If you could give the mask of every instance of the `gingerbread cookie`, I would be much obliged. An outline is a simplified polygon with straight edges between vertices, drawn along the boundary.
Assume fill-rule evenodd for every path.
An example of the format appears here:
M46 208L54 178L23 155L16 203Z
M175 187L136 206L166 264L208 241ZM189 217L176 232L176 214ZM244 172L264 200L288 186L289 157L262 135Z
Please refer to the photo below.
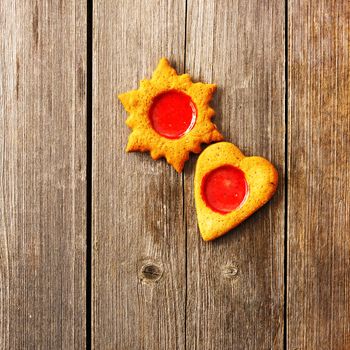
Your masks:
M223 138L211 120L215 113L209 103L216 88L216 84L193 83L188 74L177 75L175 69L171 67L167 59L162 58L159 63L150 80L141 80L139 89L121 94L118 96L129 115L125 123L132 129L127 146L127 151L150 151L151 156L154 160L164 157L177 171L181 172L190 152L197 153L201 152L201 143L209 143L223 140Z
M220 142L206 148L199 157L197 163L194 183L195 189L195 198L198 221L200 232L204 240L212 240L226 233L238 225L261 207L272 197L276 190L278 181L278 175L276 169L270 162L263 158L254 156L252 157L245 157L241 151L234 145L228 142Z

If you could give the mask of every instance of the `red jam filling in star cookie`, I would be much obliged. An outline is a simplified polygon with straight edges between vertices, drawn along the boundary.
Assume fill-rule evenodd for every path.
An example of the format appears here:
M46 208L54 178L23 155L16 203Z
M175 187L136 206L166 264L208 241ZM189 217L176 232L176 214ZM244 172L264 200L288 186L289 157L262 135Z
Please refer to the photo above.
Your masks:
M164 157L177 171L181 172L190 152L200 153L202 143L209 143L223 140L222 136L211 120L215 113L209 103L216 88L216 84L193 83L188 74L178 75L170 65L167 59L163 58L159 63L150 80L141 80L139 89L120 94L119 98L129 115L125 123L132 129L127 146L127 151L150 151L151 156L154 160Z
M183 136L191 130L195 124L197 116L197 110L191 98L183 92L175 90L170 90L155 97L149 112L149 116L153 129L160 135L169 139L177 139Z

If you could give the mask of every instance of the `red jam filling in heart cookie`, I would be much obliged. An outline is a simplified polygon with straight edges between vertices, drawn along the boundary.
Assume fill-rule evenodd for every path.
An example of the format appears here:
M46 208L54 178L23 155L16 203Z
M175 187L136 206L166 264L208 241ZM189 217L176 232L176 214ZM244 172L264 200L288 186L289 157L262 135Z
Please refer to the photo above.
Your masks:
M197 109L190 96L180 91L174 90L170 90L156 96L154 99L149 112L149 116L153 129L160 135L169 139L178 139L190 131L195 125L197 114Z
M247 197L248 195L248 185L243 171L238 168L231 165L225 165L211 171L204 176L201 185L201 195L207 206L216 212L223 214L229 213L241 206Z

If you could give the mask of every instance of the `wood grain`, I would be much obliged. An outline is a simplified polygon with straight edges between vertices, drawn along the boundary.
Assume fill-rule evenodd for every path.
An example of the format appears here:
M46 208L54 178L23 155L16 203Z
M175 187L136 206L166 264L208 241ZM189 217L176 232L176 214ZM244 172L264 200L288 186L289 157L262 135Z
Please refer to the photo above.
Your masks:
M195 157L186 168L185 195L188 240L187 245L187 296L187 321L186 336L188 349L283 349L284 239L284 56L284 4L280 1L237 1L229 6L226 1L203 0L188 0L186 70L197 79L218 84L218 91L213 105L217 113L215 121L227 140L237 145L246 155L259 155L271 160L277 167L280 177L278 192L269 204L228 235L209 243L201 240L197 227L193 195L193 180Z
M0 349L83 349L85 345L85 171L86 166L85 125L86 8L84 0L53 2L4 0L0 2L0 73L1 77L0 94L0 280Z
M350 97L350 7L347 0L288 1L288 29L285 25L284 1L224 0L188 0L166 1L148 0L94 1L93 57L86 57L86 2L82 0L52 2L5 0L0 3L0 349L82 349L86 347L86 158L86 61L93 60L93 103L92 276L92 349L282 349L284 329L284 268L287 263L287 349L325 349L346 350L350 348L350 241L348 237L350 230ZM129 131L125 125L126 113L115 95L137 87L140 79L149 77L161 56L168 56L179 72L187 71L198 81L217 83L219 88L212 105L218 113L215 121L227 140L236 144L245 154L265 156L276 165L280 176L279 190L272 201L231 233L213 242L203 242L198 233L193 195L193 179L196 155L186 164L184 175L179 175L163 161L153 161L148 154L125 154L125 148ZM288 84L288 155L285 154L285 84ZM284 174L285 156L288 160L287 209L285 213ZM284 81L286 34L288 38L288 82ZM287 257L284 253L285 214L287 218Z
M344 350L350 348L350 274L349 270L350 258L350 195L348 190L350 186L350 100L349 96L350 80L350 7L348 1L329 1L323 0L315 2L293 0L289 4L289 131L288 141L289 147L288 224L288 328L288 349L329 349Z
M94 40L93 145L93 284L92 298L93 312L93 349L183 349L185 344L185 260L185 232L183 216L183 202L182 179L164 160L155 162L146 154L126 154L125 150L129 131L125 124L126 114L116 94L137 88L139 80L150 76L162 56L168 57L179 72L183 71L185 35L185 1L164 2L141 0L109 1L94 3Z

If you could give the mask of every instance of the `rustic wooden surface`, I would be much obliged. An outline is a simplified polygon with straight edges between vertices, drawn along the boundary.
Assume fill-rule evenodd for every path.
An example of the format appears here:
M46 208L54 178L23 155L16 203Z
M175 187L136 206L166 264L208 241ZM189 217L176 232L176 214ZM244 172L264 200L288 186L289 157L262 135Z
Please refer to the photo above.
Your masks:
M350 160L350 67L350 4L347 0L333 1L322 0L317 2L301 1L291 1L289 5L289 109L288 142L289 148L288 223L288 326L288 349L335 349L344 350L350 348L350 205Z
M83 349L85 345L85 281L86 277L85 256L86 228L85 201L86 137L85 92L86 43L86 6L83 0L55 3L5 0L0 2L0 74L1 78L0 95L0 349Z
M183 217L183 196L182 177L163 161L153 162L149 155L137 153L126 155L125 148L129 132L125 124L126 114L116 94L137 88L140 79L150 76L160 57L167 56L181 73L183 69L185 36L185 1L175 1L162 6L156 1L111 1L98 2L94 7L94 76L93 187L93 309L92 346L97 349L183 349L185 344L186 248L186 235Z
M187 0L161 1L151 0L93 1L93 9L82 0L56 2L4 0L0 7L0 349L235 349L346 350L350 348L350 247L348 235L350 231L350 102L350 4L345 0L322 0L314 2L304 0L278 1L239 0L230 4L224 0ZM212 104L217 112L215 121L226 138L248 155L262 155L275 163L280 175L279 189L272 201L233 232L213 242L202 242L197 228L192 187L196 155L186 164L184 173L179 175L162 160L155 162L146 154L124 154L129 131L124 124L126 113L117 99L117 93L137 88L139 79L150 76L161 56L167 56L179 72L189 72L196 81L215 82L219 88ZM93 33L93 52L87 56L88 27ZM87 78L92 86L92 96L87 95ZM87 73L87 61L92 65L92 78ZM93 23L87 23L88 11L92 11ZM85 179L87 167L93 178ZM86 131L86 119L93 135Z
M280 1L236 1L233 6L227 6L226 0L188 0L188 15L186 69L195 79L218 83L218 90L213 107L218 112L215 120L226 139L240 147L245 154L265 156L276 165L281 179L278 192L270 203L230 234L209 244L200 238L195 217L193 181L196 156L185 171L185 193L187 232L187 349L283 349L284 249L284 104L284 4Z

